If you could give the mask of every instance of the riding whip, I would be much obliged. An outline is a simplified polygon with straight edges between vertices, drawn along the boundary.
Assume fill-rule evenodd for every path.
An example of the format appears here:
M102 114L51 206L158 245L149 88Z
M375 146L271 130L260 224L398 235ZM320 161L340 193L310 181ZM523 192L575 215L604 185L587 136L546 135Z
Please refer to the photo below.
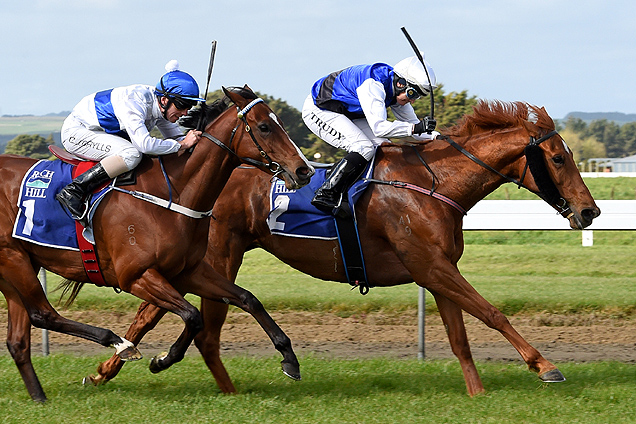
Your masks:
M203 97L207 102L207 97L213 68L215 56L217 41L213 40L211 44L211 51L206 84L205 93ZM205 128L202 128L205 114L201 113L197 127L198 130L203 131Z
M430 97L430 118L434 123L434 98L432 85L428 70L420 51L417 47L415 43L407 31L405 27L401 27L401 30L407 39L415 53L417 57L423 65L428 81L429 85Z

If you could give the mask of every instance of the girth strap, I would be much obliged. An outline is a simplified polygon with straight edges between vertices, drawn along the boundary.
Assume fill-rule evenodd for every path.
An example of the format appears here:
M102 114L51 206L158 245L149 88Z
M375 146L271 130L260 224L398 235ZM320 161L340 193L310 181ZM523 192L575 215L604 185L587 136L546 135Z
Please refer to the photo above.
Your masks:
M94 245L87 241L82 234L84 228L80 222L76 220L75 223L77 241L83 265L89 280L94 284L100 286L105 286L105 281L99 265L96 251ZM80 162L73 170L73 178L77 177L92 167L93 162Z
M365 295L369 292L370 286L368 282L361 245L357 228L357 223L353 215L345 217L336 214L334 218L343 261L348 282L354 288L358 287L361 294ZM352 215L355 213L352 207Z

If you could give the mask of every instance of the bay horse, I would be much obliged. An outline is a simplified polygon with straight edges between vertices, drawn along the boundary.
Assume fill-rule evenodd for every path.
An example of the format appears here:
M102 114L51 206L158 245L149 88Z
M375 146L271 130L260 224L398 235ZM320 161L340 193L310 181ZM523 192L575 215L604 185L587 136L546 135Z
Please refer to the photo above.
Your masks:
M193 339L204 325L198 310L184 299L185 294L192 293L207 299L235 305L253 315L283 356L283 371L292 378L300 379L299 365L290 341L251 293L233 284L202 260L206 252L211 213L202 213L196 217L174 212L167 207L143 201L126 193L112 190L98 208L93 219L96 252L106 286L125 291L181 317L186 327L167 355L153 358L150 370L158 372L181 360ZM254 165L269 178L274 174L283 179L289 188L299 188L307 183L315 171L288 135L278 117L248 86L223 88L226 97L212 107L202 107L197 118L193 112L189 118L193 129L200 121L205 137L192 150L164 156L161 160L146 156L136 169L137 179L131 190L171 200L171 204L191 211L210 211L235 167L244 162ZM30 361L30 327L34 326L75 336L116 348L116 354L123 360L142 357L133 344L108 330L79 323L62 317L50 304L37 278L37 273L42 267L71 281L82 284L89 281L78 251L57 249L23 241L12 237L21 179L37 160L13 155L0 155L0 289L7 300L9 315L7 344L32 399L45 402L46 397Z
M548 361L517 332L503 314L481 296L459 272L457 265L464 248L462 225L463 214L502 184L511 181L536 193L550 203L568 220L573 230L588 227L600 212L581 177L571 153L545 109L519 102L510 103L481 101L458 125L443 131L444 135L424 145L383 144L376 152L373 180L355 207L369 281L372 286L393 286L414 282L432 292L448 334L450 344L461 365L469 396L485 391L473 361L462 315L462 309L500 332L515 348L529 367L543 382L557 382L565 379L557 367ZM235 170L214 207L216 221L212 221L206 261L230 280L235 280L245 252L259 246L301 272L326 281L348 282L337 241L289 237L271 234L267 221L270 214L268 194L271 182L262 173L241 167ZM195 342L222 392L234 392L235 388L220 359L220 333L228 308L202 299L201 310L205 323L204 330L197 335ZM165 312L144 302L125 337L136 343L156 324ZM113 379L123 364L119 358L114 357L99 366L97 375L90 378L97 384Z

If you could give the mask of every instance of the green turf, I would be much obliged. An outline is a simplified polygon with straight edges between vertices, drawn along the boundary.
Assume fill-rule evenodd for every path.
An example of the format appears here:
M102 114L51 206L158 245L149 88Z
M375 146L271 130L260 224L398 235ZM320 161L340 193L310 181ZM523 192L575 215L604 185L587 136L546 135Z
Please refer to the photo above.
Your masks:
M362 360L324 360L311 357L300 357L304 380L297 383L284 377L279 368L279 358L257 359L242 357L228 358L225 362L239 392L234 396L221 395L201 359L195 355L158 375L150 374L144 361L128 364L115 380L101 387L83 387L79 383L84 375L93 371L98 361L106 358L55 355L47 358L35 357L35 365L49 397L47 405L34 404L29 398L9 356L0 356L0 420L4 423L113 423L128 422L195 423L522 423L633 423L633 410L636 399L636 366L618 363L563 364L561 369L568 379L565 383L545 384L521 364L477 363L487 394L471 398L467 396L462 375L457 361L428 361L384 359Z

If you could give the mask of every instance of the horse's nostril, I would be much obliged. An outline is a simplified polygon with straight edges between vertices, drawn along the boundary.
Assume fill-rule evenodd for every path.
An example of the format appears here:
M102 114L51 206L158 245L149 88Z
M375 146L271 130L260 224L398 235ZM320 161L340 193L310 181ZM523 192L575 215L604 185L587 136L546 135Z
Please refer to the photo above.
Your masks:
M313 174L308 167L299 167L296 171L296 173L299 177L308 178L312 176Z
M600 210L596 208L587 208L582 211L581 214L585 219L590 221L594 219L600 215Z

